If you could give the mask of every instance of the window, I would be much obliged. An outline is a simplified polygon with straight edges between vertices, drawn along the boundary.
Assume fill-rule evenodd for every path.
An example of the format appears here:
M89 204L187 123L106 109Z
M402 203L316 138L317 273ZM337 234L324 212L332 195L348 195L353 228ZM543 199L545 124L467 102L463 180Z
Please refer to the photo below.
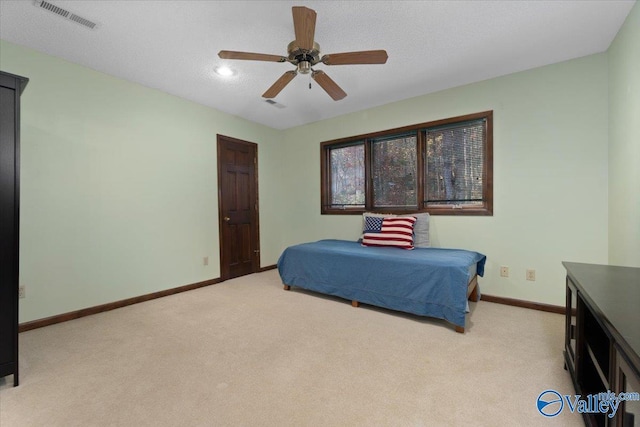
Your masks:
M370 144L372 156L371 169L373 188L373 206L384 208L417 209L418 205L417 178L417 139L415 135L407 135L373 139Z
M322 214L357 214L366 211L395 212L399 213L422 212L444 215L492 215L492 111L474 114L360 136L321 143Z
M341 146L335 147L328 150L330 160L329 167L331 175L331 205L336 207L353 208L364 208L365 204L364 181L365 172L364 163L364 145L361 143L355 145Z
M424 205L428 208L451 207L457 208L468 207L482 207L484 200L483 193L484 171L485 131L484 120L476 120L445 127L425 130L426 148Z

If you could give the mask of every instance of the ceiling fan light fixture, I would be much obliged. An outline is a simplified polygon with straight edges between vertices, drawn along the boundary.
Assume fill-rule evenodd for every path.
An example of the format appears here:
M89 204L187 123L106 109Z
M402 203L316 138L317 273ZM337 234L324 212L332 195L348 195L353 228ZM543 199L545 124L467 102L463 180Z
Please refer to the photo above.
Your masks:
M311 63L308 61L300 61L297 66L298 68L298 72L301 74L309 74L311 71Z

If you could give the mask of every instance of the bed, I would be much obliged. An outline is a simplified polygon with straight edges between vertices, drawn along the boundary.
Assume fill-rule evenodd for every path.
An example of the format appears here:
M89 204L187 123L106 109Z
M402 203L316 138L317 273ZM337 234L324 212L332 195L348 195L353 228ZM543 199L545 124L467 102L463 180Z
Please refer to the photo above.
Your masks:
M354 307L362 303L419 315L443 319L453 324L457 332L464 333L466 314L468 310L468 300L477 301L479 297L477 276L483 276L486 257L482 254L469 250L417 247L410 251L389 247L375 247L363 246L359 242L340 240L321 240L287 247L278 260L277 267L286 291L293 286L351 300Z

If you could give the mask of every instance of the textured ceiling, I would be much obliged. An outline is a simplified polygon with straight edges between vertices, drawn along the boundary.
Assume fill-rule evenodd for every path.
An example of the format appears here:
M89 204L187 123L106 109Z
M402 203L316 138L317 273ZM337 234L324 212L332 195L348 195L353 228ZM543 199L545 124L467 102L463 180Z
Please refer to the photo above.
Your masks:
M98 23L97 29L91 30L36 7L31 0L0 0L0 38L121 78L170 93L277 129L283 129L465 84L604 51L608 48L635 2L633 1L318 1L301 2L279 1L81 1L49 1L55 5ZM309 75L298 75L275 99L284 109L267 104L261 94L292 65L285 63L222 60L216 55L221 49L285 55L287 44L294 39L291 7L300 5L317 11L315 39L320 45L322 54L385 48L389 57L386 65L317 65L347 92L347 98L336 102L314 83L309 90ZM223 64L233 68L235 76L224 79L213 72L216 67Z

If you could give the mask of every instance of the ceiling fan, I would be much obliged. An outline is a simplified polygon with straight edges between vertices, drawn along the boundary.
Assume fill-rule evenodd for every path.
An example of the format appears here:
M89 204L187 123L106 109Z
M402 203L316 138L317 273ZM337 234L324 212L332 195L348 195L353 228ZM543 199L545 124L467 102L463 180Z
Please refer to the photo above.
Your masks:
M305 7L293 6L292 10L295 35L295 39L287 46L288 56L222 50L217 54L221 59L252 60L274 62L288 62L296 66L296 69L285 72L261 97L268 98L275 98L297 74L307 74L311 73L311 77L322 87L333 100L337 101L346 97L346 93L323 71L311 68L320 62L326 65L375 64L385 64L388 57L386 50L377 50L361 51L320 55L320 46L314 40L316 17L316 11Z

